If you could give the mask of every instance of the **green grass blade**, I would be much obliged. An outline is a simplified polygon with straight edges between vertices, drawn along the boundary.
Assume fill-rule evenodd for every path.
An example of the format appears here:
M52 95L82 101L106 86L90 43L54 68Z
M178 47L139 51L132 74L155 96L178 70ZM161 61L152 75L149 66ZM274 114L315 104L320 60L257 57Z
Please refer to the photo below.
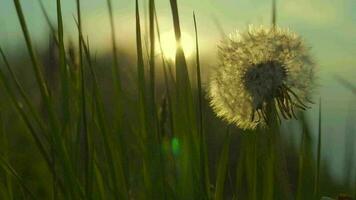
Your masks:
M38 1L40 5L41 10L45 18L47 24L48 24L51 31L51 33L55 33L56 33L56 29L55 28L52 24L49 16L46 10L42 0L38 0ZM55 41L58 46L59 44L58 38L55 38ZM53 34L55 35L57 34Z
M40 127L42 132L44 133L46 132L46 128L38 113L35 109L24 89L20 83L12 69L8 60L6 56L1 47L0 48L0 53L7 69L10 73L10 76L21 96L24 100L27 107L28 107L30 111L32 116ZM44 137L47 137L47 135L43 134ZM47 140L49 139L47 138L46 138Z
M321 97L319 100L319 107L318 130L318 134L317 151L317 158L316 167L314 187L314 199L318 199L319 198L320 184L320 169L321 151L321 112L322 114L321 105Z
M107 0L107 4L109 15L110 24L111 32L112 47L113 61L112 69L113 75L114 87L115 91L114 96L115 116L115 121L117 131L120 133L121 131L120 129L122 125L122 106L123 100L121 99L125 96L122 95L121 81L120 83L121 77L119 67L119 63L117 45L116 30L115 25L113 8L111 0Z
M32 191L28 188L24 182L24 180L20 177L16 171L11 165L11 164L5 160L1 154L0 156L0 167L2 167L4 171L5 171L9 174L10 174L16 179L19 184L24 190L29 198L34 200L37 199L34 195Z
M120 83L120 79L119 64L118 59L117 42L115 25L113 9L111 0L107 0L107 3L109 14L110 23L111 31L112 49L113 53L113 63L114 61L113 69L114 81L116 92L117 92L116 95L120 95L121 89ZM115 97L119 99L115 99L120 101L119 96L117 96Z
M228 166L229 160L229 151L231 139L231 134L229 130L227 130L227 133L224 140L218 164L217 176L216 180L215 191L215 200L224 200L224 193L225 183L227 175Z
M263 199L268 200L272 200L274 199L275 191L275 169L276 157L274 149L275 148L273 139L273 129L270 129L265 133L268 134L266 139L268 140L266 150L266 159L264 175L263 180L263 189L262 196L263 194Z
M89 47L88 46L83 39L83 35L81 38L85 57L87 60L90 72L93 79L94 93L94 99L96 106L97 112L97 116L99 127L103 135L104 143L104 148L106 153L108 157L108 163L110 170L110 177L113 183L113 189L115 198L120 199L128 199L128 190L123 169L122 162L122 157L121 152L117 152L119 159L117 160L114 156L113 145L109 136L107 121L104 116L104 108L97 78L97 76L93 67L92 60L90 53Z
M69 107L70 103L69 94L69 80L67 67L66 58L66 54L64 44L63 22L62 15L61 0L57 0L56 2L57 8L57 23L59 47L59 61L61 77L61 89L62 91L61 108L63 112L63 120L64 124L62 126L63 129L66 129L68 124L71 120L70 118L71 118Z
M40 137L31 123L31 121L24 110L23 107L20 102L17 101L16 96L8 83L4 74L2 70L0 70L0 79L5 88L5 89L9 96L11 101L14 105L19 114L26 124L30 131L32 137L35 141L36 145L39 149L40 152L46 161L49 166L51 166L51 162L48 154L44 144L43 143Z
M303 130L301 140L299 155L298 170L297 190L296 195L296 200L302 200L303 185L304 167L304 157L305 151L304 153L305 146L306 132L303 126Z
M34 51L26 23L21 6L19 0L13 0L20 23L24 37L26 42L26 46L30 55L31 60L32 64L35 74L36 80L40 88L41 96L44 104L47 109L49 117L49 124L52 131L52 138L50 142L54 149L56 154L54 155L58 156L59 163L63 166L64 173L64 179L68 181L71 185L73 186L69 188L72 194L76 196L77 195L82 196L82 192L80 186L75 177L74 173L67 151L63 137L60 136L61 131L61 127L57 118L53 104L50 97L47 85L43 77L41 70L41 66Z
M276 4L276 0L272 0L272 26L275 27L276 25L276 16L277 18L276 14L277 16Z
M200 140L200 155L202 170L201 168L202 173L201 178L202 176L202 181L204 185L204 192L207 196L207 200L211 198L210 191L210 187L209 168L208 164L209 164L206 144L206 140L203 128L204 126L203 118L204 114L203 107L203 100L201 74L201 70L199 48L198 31L196 17L195 13L193 11L193 17L195 34L196 58L196 71L198 91L198 119L199 117L198 124L198 129Z
M139 99L140 116L142 133L144 137L146 137L147 121L146 116L147 112L146 107L147 103L146 100L145 79L145 74L143 54L142 41L141 27L140 16L138 0L136 0L135 12L136 16L136 41L137 61L137 79L138 83Z
M32 65L34 69L37 82L39 85L42 97L46 103L48 101L49 95L48 89L40 68L40 64L35 53L30 37L29 31L28 30L23 12L19 0L13 0L21 27L25 40L28 51L31 59Z
M85 74L85 70L83 62L83 47L81 38L82 34L81 6L80 2L80 0L76 0L77 8L78 31L79 57L80 77L81 81L80 85L81 89L81 108L83 123L83 129L84 151L84 160L85 188L86 198L91 199L92 189L90 181L90 167L92 167L91 162L88 160L92 159L92 158L89 151L89 140L87 113L86 105L87 99L86 101Z
M0 112L0 151L6 161L9 162L9 156L10 158L9 151L9 138L6 134L5 128L5 124L3 116L3 109L1 109ZM14 199L14 194L12 177L7 173L6 173L3 179L3 184L0 185L0 199L2 196L2 198L11 200Z
M346 88L347 88L354 94L356 94L356 86L355 86L350 82L349 81L337 76L336 79L336 80Z
M249 131L245 134L249 134L245 136L242 137L247 137L246 140L246 157L246 167L245 165L246 170L247 182L249 195L249 199L253 200L257 200L257 180L258 182L257 175L257 147L257 138L256 134L258 134L257 132L253 131Z
M178 8L177 1L175 0L170 0L170 3L173 21L173 25L177 46L176 51L175 66L176 80L173 103L174 129L175 133L181 141L182 145L182 149L181 158L178 163L179 168L182 168L182 176L178 177L179 191L180 198L200 198L204 184L201 180L201 165L192 162L193 158L198 159L197 163L200 163L200 142L197 127L196 108L194 104L192 91L187 67L187 63L181 43L181 31ZM193 187L199 184L199 187Z
M149 29L150 49L150 56L149 60L150 66L150 92L152 104L153 105L155 106L155 62L155 23L154 19L155 13L154 15L155 9L155 1L153 0L149 0Z
M156 9L154 10L155 18L158 44L160 49L161 54L160 52L162 63L163 73L164 77L165 91L167 97L168 111L166 112L169 112L168 119L169 117L169 124L171 128L171 132L173 133L174 132L173 127L173 121L172 110L173 110L172 106L173 102L172 101L173 95L172 95L174 83L174 78L172 73L171 66L169 66L167 61L164 55L163 50L159 25Z

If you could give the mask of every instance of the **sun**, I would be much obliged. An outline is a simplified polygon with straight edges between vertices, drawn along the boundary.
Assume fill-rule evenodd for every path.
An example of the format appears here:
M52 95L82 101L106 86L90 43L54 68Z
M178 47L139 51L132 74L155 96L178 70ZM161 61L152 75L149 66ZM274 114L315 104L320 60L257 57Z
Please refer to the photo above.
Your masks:
M164 53L163 54L166 59L172 60L175 60L177 44L175 38L174 32L172 31L167 31L169 32L164 32L161 36L161 38L162 52L158 44L157 46L157 52ZM191 57L194 52L194 43L193 39L188 33L184 32L182 32L181 44L186 57Z

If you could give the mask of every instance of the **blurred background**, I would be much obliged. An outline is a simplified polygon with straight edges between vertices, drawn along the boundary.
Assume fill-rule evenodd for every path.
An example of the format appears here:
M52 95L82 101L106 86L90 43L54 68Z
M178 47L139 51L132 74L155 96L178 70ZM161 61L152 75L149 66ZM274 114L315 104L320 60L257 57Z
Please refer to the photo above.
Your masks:
M311 48L311 52L317 64L317 87L314 99L316 103L321 96L323 114L322 119L322 128L323 134L322 145L323 159L327 161L334 176L341 180L350 174L345 174L345 163L353 162L356 167L355 152L353 158L345 157L349 150L345 150L345 145L353 145L356 141L355 131L356 107L354 103L356 99L352 91L342 85L338 79L343 78L356 86L356 1L352 0L277 0L277 24L290 29L300 34ZM188 60L194 57L195 42L192 12L196 12L201 53L203 83L204 87L211 68L217 64L217 45L222 36L237 30L245 30L249 24L266 25L271 24L271 2L264 0L180 0L178 3L183 35L183 48ZM83 25L84 35L88 36L92 51L99 63L103 63L102 69L105 74L111 71L105 68L105 62L111 53L111 44L110 27L106 4L101 0L84 0L82 4ZM12 0L0 0L0 43L9 56L11 62L16 63L19 72L25 72L20 76L26 81L28 89L35 86L30 77L26 78L29 66L25 61L29 59L27 54L24 41ZM136 47L135 28L135 5L133 0L114 0L113 4L117 38L121 63L127 71L127 81L133 79L130 67L135 66ZM30 32L37 51L42 55L46 54L51 44L51 35L40 7L36 0L21 1ZM168 0L156 0L157 15L161 34L163 53L168 59L174 59L175 49L171 10ZM77 32L74 17L76 13L75 1L69 0L63 0L64 33L65 41L69 45L72 40L76 46ZM318 103L306 113L312 128L312 134L314 141L317 135ZM56 8L55 1L44 1L44 5L52 21L56 22ZM147 1L141 1L141 7L143 18L143 38L147 37ZM298 145L300 137L299 131L285 131L291 141ZM292 125L296 122L284 122L283 126ZM215 135L211 140L219 139L219 135ZM356 170L352 170L355 177ZM351 149L356 152L356 147Z

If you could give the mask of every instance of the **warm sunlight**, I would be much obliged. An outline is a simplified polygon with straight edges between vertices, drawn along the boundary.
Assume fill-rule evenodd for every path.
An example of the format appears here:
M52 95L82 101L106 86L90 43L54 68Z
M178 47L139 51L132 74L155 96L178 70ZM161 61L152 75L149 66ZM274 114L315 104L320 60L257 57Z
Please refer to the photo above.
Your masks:
M173 60L175 60L176 48L176 43L174 33L173 31L168 31L170 32L164 32L161 36L162 50L164 55L166 59ZM182 41L181 41L184 52L186 57L190 57L193 54L194 50L194 41L192 37L188 33L184 32L182 32ZM158 51L156 52L161 52L160 49L160 48L157 44Z

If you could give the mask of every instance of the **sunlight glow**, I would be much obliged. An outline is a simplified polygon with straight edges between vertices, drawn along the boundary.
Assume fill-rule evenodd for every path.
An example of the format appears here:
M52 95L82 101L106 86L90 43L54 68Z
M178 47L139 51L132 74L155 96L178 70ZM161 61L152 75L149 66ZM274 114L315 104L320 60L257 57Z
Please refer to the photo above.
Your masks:
M175 60L176 50L177 45L175 39L174 32L172 31L168 31L170 32L164 32L161 36L162 49L164 57L169 60ZM194 52L194 46L195 46L193 38L187 33L182 31L182 35L181 44L186 57L191 57ZM156 51L161 53L159 45L157 45L158 50Z

